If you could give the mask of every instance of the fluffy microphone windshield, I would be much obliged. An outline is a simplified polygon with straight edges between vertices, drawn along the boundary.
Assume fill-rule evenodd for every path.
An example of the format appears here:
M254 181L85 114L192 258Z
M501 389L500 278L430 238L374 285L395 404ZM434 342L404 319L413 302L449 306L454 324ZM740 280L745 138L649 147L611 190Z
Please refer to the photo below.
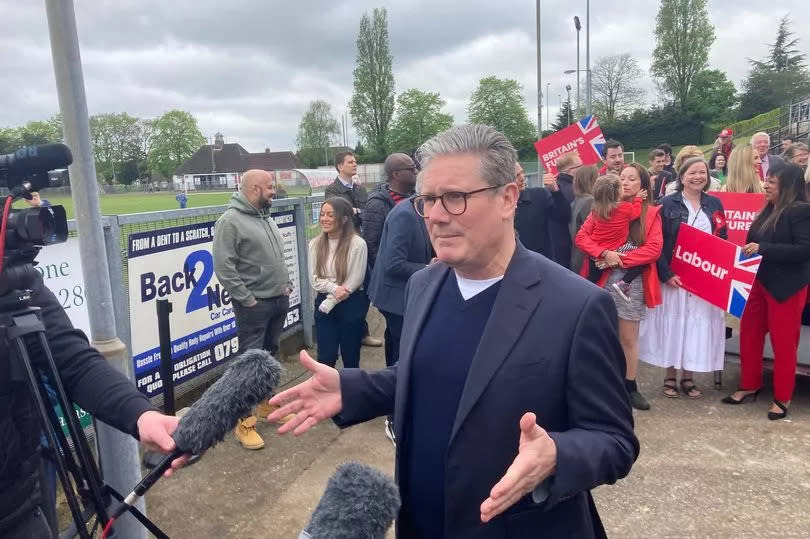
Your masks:
M266 350L250 349L234 360L222 376L195 402L181 419L173 436L179 451L195 454L200 454L220 441L235 425L239 419L250 414L253 407L269 397L280 382L284 369Z
M379 471L358 462L349 462L341 465L330 479L306 529L306 533L313 539L383 539L398 513L400 506L400 499L398 489L392 479Z

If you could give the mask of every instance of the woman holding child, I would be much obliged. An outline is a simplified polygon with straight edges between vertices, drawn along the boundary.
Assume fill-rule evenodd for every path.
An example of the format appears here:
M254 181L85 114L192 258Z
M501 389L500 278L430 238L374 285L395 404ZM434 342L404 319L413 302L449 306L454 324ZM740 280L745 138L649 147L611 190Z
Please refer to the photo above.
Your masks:
M682 224L727 239L727 228L722 205L719 199L705 193L709 185L709 166L701 156L685 160L680 169L677 182L677 192L662 199L661 210L664 245L663 252L658 261L658 276L666 286L662 287L663 303L649 311L640 328L640 357L644 362L667 368L663 388L664 396L678 398L681 392L689 398L699 398L702 394L693 381L692 372L712 372L723 368L725 344L725 312L681 288L681 282L670 266L679 230ZM677 368L682 370L679 390L676 377Z
M647 411L651 406L637 388L636 378L639 356L638 348L639 324L645 314L645 309L660 304L661 294L655 261L660 257L663 242L659 207L653 205L650 197L641 197L639 217L629 221L629 225L622 233L625 238L619 247L611 248L599 242L596 238L610 239L604 228L614 226L618 219L625 220L636 215L634 205L638 196L651 194L650 178L645 168L635 162L623 169L620 178L620 202L617 198L607 203L616 205L613 212L601 212L601 217L592 211L576 236L576 245L587 255L579 274L595 278L598 285L606 288L613 298L618 310L620 341L625 354L626 364L625 384L634 408ZM641 276L632 279L626 274L634 268L641 268ZM594 274L590 259L595 259L596 270L604 269L598 277ZM615 182L615 178L598 180L603 186ZM620 203L631 204L622 206L624 210L618 210ZM594 195L596 206L596 191Z
M363 321L368 305L368 298L360 289L364 280L367 262L367 244L356 232L353 223L354 210L344 198L331 197L322 204L320 214L321 234L309 242L309 254L310 282L317 294L315 300L315 323L319 362L335 367L339 352L345 368L355 368L359 366L360 352L364 329Z

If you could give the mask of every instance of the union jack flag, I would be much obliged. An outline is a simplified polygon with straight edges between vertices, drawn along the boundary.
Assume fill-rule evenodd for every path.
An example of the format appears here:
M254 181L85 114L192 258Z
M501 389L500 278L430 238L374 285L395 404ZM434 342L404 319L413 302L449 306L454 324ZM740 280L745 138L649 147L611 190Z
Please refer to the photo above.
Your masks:
M602 156L606 139L602 133L595 115L591 115L582 119L577 122L584 139L591 146L598 156Z
M729 277L731 281L729 289L728 305L727 310L730 314L738 318L741 318L762 259L760 255L755 254L750 256L744 254L741 247L737 245L734 264Z

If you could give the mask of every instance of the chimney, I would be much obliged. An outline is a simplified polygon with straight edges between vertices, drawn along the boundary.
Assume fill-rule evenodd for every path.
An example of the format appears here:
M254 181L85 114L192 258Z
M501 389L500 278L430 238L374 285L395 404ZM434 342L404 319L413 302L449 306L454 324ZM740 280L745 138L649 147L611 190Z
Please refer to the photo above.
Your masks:
M217 132L215 135L214 145L214 149L216 150L220 150L223 148L224 142L224 138L222 134L223 133Z

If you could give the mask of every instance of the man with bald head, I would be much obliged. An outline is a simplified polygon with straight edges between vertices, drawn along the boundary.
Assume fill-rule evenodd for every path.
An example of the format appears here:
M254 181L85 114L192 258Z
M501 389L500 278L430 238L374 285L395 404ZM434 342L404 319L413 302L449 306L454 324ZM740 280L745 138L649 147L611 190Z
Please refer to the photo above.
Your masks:
M278 353L280 335L289 305L289 295L292 290L292 283L284 260L282 238L279 230L269 212L275 191L274 179L267 171L247 170L242 176L240 190L232 195L228 208L217 221L214 229L213 254L215 272L220 283L230 294L238 328L239 349L244 350L263 347L276 357ZM246 449L260 449L265 444L255 429L256 416L241 419L234 432L238 440ZM272 411L266 404L257 408L257 415L265 417Z
M370 194L363 213L363 228L362 233L368 247L368 259L369 271L373 268L378 250L383 227L386 217L393 207L413 194L416 182L416 167L412 158L405 153L393 153L387 157L384 163L384 171L388 182L378 186Z

